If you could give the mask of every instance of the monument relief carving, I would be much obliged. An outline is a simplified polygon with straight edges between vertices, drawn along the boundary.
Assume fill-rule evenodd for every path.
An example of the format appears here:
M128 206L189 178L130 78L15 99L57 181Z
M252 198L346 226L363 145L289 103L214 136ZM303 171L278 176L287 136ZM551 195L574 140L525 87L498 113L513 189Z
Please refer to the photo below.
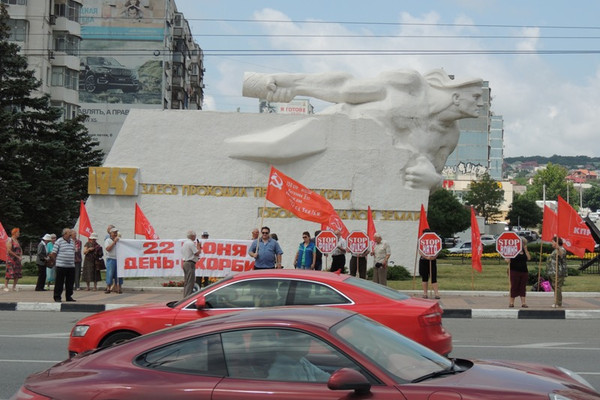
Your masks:
M373 78L356 78L347 73L335 72L312 74L277 74L245 73L242 95L277 102L289 102L297 96L308 96L335 103L323 111L321 115L344 115L350 119L364 119L374 121L392 141L400 156L409 158L397 172L406 188L431 190L442 185L443 179L441 174L447 159L457 145L460 133L456 122L463 118L476 118L482 104L482 79L452 80L445 71L438 69L423 75L413 70L400 70L385 72ZM258 132L226 139L225 143L232 158L263 162L277 165L295 162L323 152L327 149L327 130L322 119L307 116L307 118ZM363 135L371 135L379 133L366 131Z

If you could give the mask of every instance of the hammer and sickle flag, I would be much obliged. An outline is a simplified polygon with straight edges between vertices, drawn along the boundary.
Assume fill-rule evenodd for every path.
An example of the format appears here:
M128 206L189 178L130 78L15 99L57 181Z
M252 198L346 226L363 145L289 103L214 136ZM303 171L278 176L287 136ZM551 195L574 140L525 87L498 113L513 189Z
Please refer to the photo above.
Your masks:
M298 182L287 176L273 167L271 167L266 196L267 200L280 207L291 212L301 219L328 225L333 218L338 224L341 222L331 203L322 196L307 188Z

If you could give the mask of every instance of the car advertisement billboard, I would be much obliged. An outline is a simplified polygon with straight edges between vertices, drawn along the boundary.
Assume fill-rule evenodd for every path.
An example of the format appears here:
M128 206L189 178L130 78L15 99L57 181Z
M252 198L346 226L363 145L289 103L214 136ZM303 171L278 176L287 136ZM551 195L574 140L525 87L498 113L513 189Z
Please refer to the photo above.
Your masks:
M82 39L80 51L79 98L82 113L89 116L86 125L91 136L98 141L102 150L107 154L131 108L162 108L163 66L168 54L163 43L167 5L165 0L87 0L81 12L81 29Z

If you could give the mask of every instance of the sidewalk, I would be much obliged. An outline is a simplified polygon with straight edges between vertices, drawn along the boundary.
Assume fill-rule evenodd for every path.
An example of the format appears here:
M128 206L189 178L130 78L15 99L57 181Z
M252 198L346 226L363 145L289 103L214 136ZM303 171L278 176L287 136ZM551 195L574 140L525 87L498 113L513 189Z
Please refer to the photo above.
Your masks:
M553 310L553 293L535 292L528 292L527 297L528 309L520 308L520 299L515 300L515 308L508 308L508 293L502 292L441 291L440 304L444 310L444 318L502 318L535 319L600 319L600 292L563 292L563 308ZM79 290L74 293L75 302L54 303L52 291L36 292L33 285L19 285L19 292L5 292L0 290L0 311L54 311L97 312L126 306L149 303L165 303L182 298L182 288L163 287L152 280L126 281L122 294L105 294L102 290L94 291ZM404 291L404 293L414 296L421 296L421 291Z

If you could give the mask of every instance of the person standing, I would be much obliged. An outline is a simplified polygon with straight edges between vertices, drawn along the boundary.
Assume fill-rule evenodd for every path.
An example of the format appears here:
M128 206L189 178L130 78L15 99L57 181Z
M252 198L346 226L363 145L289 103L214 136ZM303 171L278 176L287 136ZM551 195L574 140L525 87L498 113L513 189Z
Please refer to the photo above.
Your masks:
M522 308L528 308L526 301L526 287L529 279L529 275L527 265L527 261L532 259L527 247L527 241L525 238L521 238L522 244L522 250L514 258L505 260L509 263L508 275L509 273L510 292L509 308L514 308L515 297L519 296L521 301Z
M563 247L563 241L561 238L554 236L551 243L553 250L547 260L547 273L549 280L555 285L555 301L551 308L558 308L562 307L562 289L565 279L568 274L566 259L566 251Z
M323 254L322 253L316 246L316 239L317 235L322 231L319 230L315 231L314 236L311 240L315 245L315 270L320 271L322 270L322 258Z
M63 289L65 289L66 302L74 302L73 295L73 291L75 275L75 243L72 237L72 229L68 228L64 228L62 232L62 237L57 240L53 247L51 255L55 260L56 267L56 281L54 289L54 298L55 302L61 302Z
M366 279L367 275L367 256L369 253L369 247L363 253L359 254L352 254L351 257L349 267L351 276L357 276L363 279Z
M297 252L293 263L296 269L310 269L314 270L315 268L316 254L315 249L316 251L315 243L311 240L309 232L305 231L302 235L303 241L299 244L299 248Z
M6 263L5 284L4 291L8 291L10 290L8 286L11 279L13 280L12 291L18 291L17 286L18 281L22 276L22 249L19 242L20 230L19 228L13 228L11 231L11 237L6 241L7 257Z
M45 234L42 238L37 248L36 259L36 263L38 270L38 276L35 288L35 291L46 291L46 289L44 288L46 280L46 266L48 258L47 245L51 240L51 235Z
M193 290L195 282L195 266L198 260L202 247L200 242L196 241L197 236L195 231L191 230L187 232L187 240L182 244L182 249L184 280L184 297L186 297L193 293Z
M89 237L88 242L84 245L83 250L84 257L83 262L83 268L81 276L82 280L86 283L87 289L90 292L90 283L93 282L93 290L97 291L97 282L101 280L101 272L96 267L96 261L103 259L103 253L102 246L97 241L98 236L96 233L92 232Z
M337 237L337 245L331 253L332 257L332 262L330 270L331 272L335 272L339 270L341 273L345 273L345 263L346 259L345 255L347 250L347 245L345 239L341 237L341 230L335 230L334 233Z
M379 233L374 233L374 240L375 244L371 253L374 257L373 282L378 283L382 285L387 285L387 274L388 262L391 255L390 245L385 241L384 241Z
M428 298L428 284L430 278L431 280L431 285L434 291L434 299L440 299L439 290L437 280L437 256L426 256L419 251L420 255L419 264L419 273L422 280L423 298ZM424 229L422 233L431 232L433 230L428 229Z
M248 252L251 257L255 258L255 262L254 269L266 269L281 268L281 261L283 252L278 242L270 237L270 228L265 226L260 229L262 237L254 241L253 242Z
M206 276L199 276L201 277L196 277L196 279L195 280L199 287L205 287L209 285L210 283L210 277ZM201 239L204 241L209 239L209 233L206 231L204 231L201 236ZM200 242L201 244L204 242Z
M72 239L75 244L75 261L74 259L75 267L74 290L80 290L80 280L82 264L82 241L77 238L77 232L74 230L72 230Z
M53 257L48 257L46 265L46 273L47 287L49 291L50 285L55 283L56 268L55 267L55 261ZM57 239L57 234L50 234L51 238L50 242L47 243L47 253L49 256L52 252L54 244Z
M107 294L112 292L117 293L122 293L121 288L121 282L118 277L117 272L117 267L116 246L120 238L118 229L114 227L110 229L109 237L104 241L105 250L107 254L106 263L106 288L105 293Z

